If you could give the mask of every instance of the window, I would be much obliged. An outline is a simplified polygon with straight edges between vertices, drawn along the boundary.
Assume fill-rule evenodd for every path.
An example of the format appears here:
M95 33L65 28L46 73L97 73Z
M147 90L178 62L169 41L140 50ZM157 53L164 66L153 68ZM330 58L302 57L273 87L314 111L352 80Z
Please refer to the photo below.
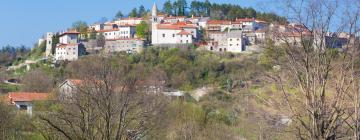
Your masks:
M228 49L224 48L224 52L228 51L226 50Z
M20 106L20 110L27 110L27 106L25 105L20 105L19 108Z
M229 44L229 46L232 46L232 44Z
M175 34L173 34L173 37L175 37Z
M210 47L210 50L213 50L213 47Z
M232 41L232 39L229 40Z
M188 40L186 40L186 43L188 43Z
M221 53L222 49L222 48L220 48L219 50Z
M184 43L182 42L184 41L180 40L181 43Z
M161 35L165 38L165 34Z
M188 35L185 36L188 37Z

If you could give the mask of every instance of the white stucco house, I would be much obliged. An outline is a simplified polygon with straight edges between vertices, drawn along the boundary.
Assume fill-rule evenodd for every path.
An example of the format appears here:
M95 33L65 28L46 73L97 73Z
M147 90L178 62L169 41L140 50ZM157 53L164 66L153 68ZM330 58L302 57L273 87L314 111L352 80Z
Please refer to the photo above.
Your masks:
M210 35L211 41L209 41L207 46L205 46L206 48L206 50L218 52L227 52L240 53L246 51L246 49L244 45L243 34L241 30L230 30L227 32L222 32L214 33Z
M152 43L153 45L174 44L184 44L193 43L195 39L197 39L198 35L197 34L197 26L192 24L188 24L184 22L179 21L175 23L162 23L158 20L157 13L157 8L155 3L152 10Z
M79 43L78 38L79 32L73 31L69 31L61 34L59 38L59 45L58 43L55 49L55 61L65 61L63 60L72 61L77 60L79 57L86 54L86 51L84 45L81 43Z
M78 89L77 89L83 82L82 80L78 79L66 79L65 81L58 86L59 96L58 95L60 101L61 100L68 100L72 98L75 93L76 95L76 93Z
M105 52L111 53L116 52L136 53L140 53L145 47L145 40L137 38L120 38L116 39L110 39L106 40L105 47Z

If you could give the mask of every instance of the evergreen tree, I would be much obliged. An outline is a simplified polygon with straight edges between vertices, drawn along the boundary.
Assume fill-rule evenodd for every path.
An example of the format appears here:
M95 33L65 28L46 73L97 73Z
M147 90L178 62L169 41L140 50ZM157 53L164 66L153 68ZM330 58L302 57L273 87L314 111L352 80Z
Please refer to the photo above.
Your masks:
M146 15L146 10L144 6L142 4L139 8L138 17L144 17L142 16Z
M115 19L119 19L123 17L124 16L122 12L120 11L119 10L115 16Z
M173 6L170 1L171 0L167 0L164 4L163 6L163 10L162 10L165 14L172 15L173 13Z
M129 13L129 17L138 17L138 15L137 8L133 8L131 12Z
M187 4L186 0L178 0L174 2L173 6L174 6L173 8L177 11L176 15L179 16L185 16L186 12Z

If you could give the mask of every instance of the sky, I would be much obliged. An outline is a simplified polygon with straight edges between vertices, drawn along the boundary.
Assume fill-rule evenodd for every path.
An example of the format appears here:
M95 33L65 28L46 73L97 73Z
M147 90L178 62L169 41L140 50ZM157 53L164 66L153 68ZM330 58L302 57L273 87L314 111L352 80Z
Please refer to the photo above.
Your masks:
M158 9L162 9L162 5L167 0L1 0L0 5L0 47L8 45L17 46L24 45L31 48L46 32L55 32L67 29L71 26L73 22L81 20L90 24L100 20L103 16L111 20L117 12L121 10L125 15L133 8L143 5L150 10L154 2L158 5ZM237 4L243 7L252 7L257 10L265 12L279 12L279 8L274 5L276 0L210 0L211 3L224 3ZM190 0L187 0L189 4Z

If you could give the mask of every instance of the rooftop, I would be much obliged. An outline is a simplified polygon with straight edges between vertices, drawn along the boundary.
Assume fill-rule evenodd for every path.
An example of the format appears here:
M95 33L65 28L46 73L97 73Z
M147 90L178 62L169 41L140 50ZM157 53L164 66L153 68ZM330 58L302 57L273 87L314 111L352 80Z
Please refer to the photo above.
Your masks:
M8 94L8 99L10 103L21 102L29 102L34 101L47 100L49 98L49 94L47 93L43 93L27 92L12 92Z

